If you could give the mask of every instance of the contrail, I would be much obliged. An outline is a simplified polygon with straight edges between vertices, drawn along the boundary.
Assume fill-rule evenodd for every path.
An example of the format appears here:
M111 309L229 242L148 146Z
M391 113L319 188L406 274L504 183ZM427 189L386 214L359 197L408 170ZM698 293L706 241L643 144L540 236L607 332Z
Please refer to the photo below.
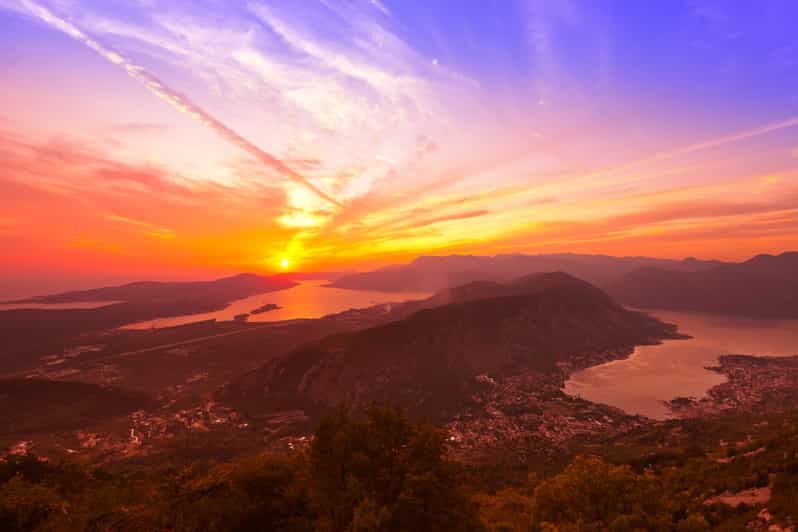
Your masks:
M739 141L787 128L798 126L798 117L792 117L782 121L768 124L752 129L735 133L730 135L706 141L688 146L669 152L657 155L649 160L657 160L690 153L722 145Z
M696 152L744 140L780 130L798 126L798 116L793 116L778 122L763 125L752 129L741 131L725 136L685 146L666 152L662 152L618 166L598 170L582 176L575 181L592 181L601 176L615 175L643 165L670 159L682 155L686 155Z
M20 0L21 4L41 20L87 46L112 63L121 67L133 78L144 85L148 89L176 109L202 124L229 142L237 146L277 172L310 190L323 199L339 207L344 207L341 203L320 189L306 178L289 168L284 162L264 151L217 119L187 98L165 84L141 66L114 51L107 48L86 34L75 25L54 14L48 9L29 0Z

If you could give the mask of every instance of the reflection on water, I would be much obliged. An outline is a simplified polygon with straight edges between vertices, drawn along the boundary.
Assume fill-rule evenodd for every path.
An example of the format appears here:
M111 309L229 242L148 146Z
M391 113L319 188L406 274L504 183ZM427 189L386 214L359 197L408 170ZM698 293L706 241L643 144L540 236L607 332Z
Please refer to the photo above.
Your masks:
M303 318L316 318L351 309L364 308L383 303L398 302L429 297L429 293L411 292L399 292L389 293L370 291L341 289L323 287L330 281L322 280L304 282L292 288L252 296L234 301L225 309L214 312L156 319L124 326L128 329L143 329L173 326L213 319L221 321L234 319L236 315L248 313L266 304L276 304L283 308L249 316L248 322L261 322L278 321Z
M98 308L118 303L117 301L86 301L82 302L56 303L0 303L0 311L9 310L32 309L59 310L64 309L89 309Z
M694 337L688 340L669 340L660 345L638 347L630 358L611 362L583 370L572 375L565 385L565 392L589 400L618 407L630 413L639 414L658 419L667 419L669 412L663 401L680 396L703 397L709 389L726 379L721 375L703 368L717 365L719 355L739 354L785 356L798 354L798 320L764 320L717 316L697 313L664 311L653 310L648 312L665 321L677 324L680 331Z

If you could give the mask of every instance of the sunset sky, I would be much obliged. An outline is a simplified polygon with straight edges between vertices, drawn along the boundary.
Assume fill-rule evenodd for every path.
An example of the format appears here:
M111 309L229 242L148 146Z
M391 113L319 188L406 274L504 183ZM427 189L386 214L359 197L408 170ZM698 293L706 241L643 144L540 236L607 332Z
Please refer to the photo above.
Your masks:
M798 247L798 3L761 1L698 2L439 0L288 1L155 0L0 0L0 260L0 297L141 278L198 278L247 271L367 269L425 254L573 252L734 259Z

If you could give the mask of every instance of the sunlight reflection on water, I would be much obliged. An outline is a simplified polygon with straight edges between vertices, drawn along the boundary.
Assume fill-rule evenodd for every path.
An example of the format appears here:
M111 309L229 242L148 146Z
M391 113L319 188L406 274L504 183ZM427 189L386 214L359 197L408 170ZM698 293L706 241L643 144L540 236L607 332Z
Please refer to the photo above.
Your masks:
M269 303L278 305L283 308L249 316L247 322L266 322L305 318L316 318L351 309L368 307L379 304L427 298L430 294L417 292L400 292L386 293L382 292L331 288L324 287L329 281L324 280L305 281L292 288L252 296L234 301L225 309L213 312L157 319L126 325L124 329L145 329L180 325L213 319L220 321L233 320L236 315L250 313L255 309Z

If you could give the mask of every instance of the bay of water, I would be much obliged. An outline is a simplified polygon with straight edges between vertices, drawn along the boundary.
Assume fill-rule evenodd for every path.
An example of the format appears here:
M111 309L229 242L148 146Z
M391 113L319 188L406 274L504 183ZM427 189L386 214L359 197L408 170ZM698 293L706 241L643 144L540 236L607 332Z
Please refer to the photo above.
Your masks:
M248 322L267 322L306 318L316 318L352 309L364 308L381 304L428 298L429 293L411 292L394 292L390 293L360 290L353 290L323 287L330 281L321 280L303 282L292 288L251 296L234 301L224 309L213 312L162 318L126 325L125 329L146 329L180 325L213 319L219 321L233 320L236 315L247 313L268 303L279 305L283 308L249 316Z
M657 346L639 346L629 358L606 363L574 373L565 384L565 392L595 402L612 405L630 413L643 415L656 419L666 419L670 412L663 402L680 396L701 398L712 387L723 382L726 378L718 373L706 370L706 366L717 366L720 354L735 354L783 356L798 355L798 320L768 320L718 316L699 313L647 310L651 314L666 322L678 324L680 332L691 335L693 339L681 340L668 340Z

